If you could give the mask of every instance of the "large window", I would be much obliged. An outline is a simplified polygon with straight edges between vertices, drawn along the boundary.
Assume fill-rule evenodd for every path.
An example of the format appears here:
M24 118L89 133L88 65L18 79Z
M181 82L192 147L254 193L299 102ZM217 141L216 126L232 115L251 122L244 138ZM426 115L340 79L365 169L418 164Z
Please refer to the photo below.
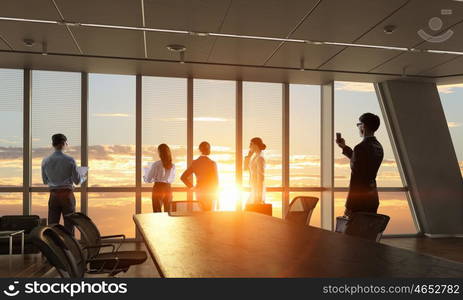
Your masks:
M135 186L135 181L135 88L135 76L110 75L98 74L89 74L89 175L88 182L89 186Z
M370 112L376 114L381 118L381 125L375 135L384 148L384 159L378 172L376 181L379 188L384 187L403 187L403 183L401 177L385 124L374 89L373 83L336 82L335 87L335 112L334 116L335 132L340 132L345 140L347 145L352 148L361 141L357 125L359 118L363 113ZM410 208L405 193L387 192L379 193L380 204L378 212L382 212L390 216L391 220L387 230L388 233L416 233ZM346 187L349 185L350 173L350 160L342 155L342 150L335 145L335 155L334 178L336 187ZM335 193L335 217L343 214L347 193Z
M0 186L21 186L23 179L22 167L23 145L23 91L23 71L11 69L0 69L0 124L1 128L0 141ZM5 199L4 195L1 199Z
M267 147L264 153L266 163L265 178L265 185L268 187L282 187L282 84L249 82L243 82L243 155L248 155L250 140L255 137L260 137ZM281 212L281 197L271 197L267 195L267 202L272 203L274 216L282 217ZM248 187L249 179L249 172L244 171L243 176L243 185Z
M320 117L321 113L320 108L320 86L310 85L291 84L289 93L290 95L290 113L289 111L290 129L290 187L302 188L311 187L318 187L321 185L320 174L321 170L320 166L320 132L321 128ZM319 201L311 217L310 225L320 227L321 225L321 215L320 192L291 192L289 201L298 196L304 196L317 197Z
M23 182L23 129L24 71L0 69L0 114L3 129L0 138L0 208L3 214L20 214L23 210L22 193L30 191L31 213L47 218L49 193L43 188L40 168L43 158L52 153L51 136L57 132L67 135L69 147L65 150L80 164L81 154L87 154L90 169L87 189L75 193L77 210L80 211L81 199L87 199L87 206L81 207L95 222L103 234L123 233L130 237L135 237L135 228L132 218L136 207L141 207L142 213L152 212L151 183L136 184L136 162L140 162L142 170L158 159L157 146L163 142L170 146L177 172L174 184L173 201L188 200L190 195L179 177L187 166L187 153L193 153L193 159L199 155L198 144L207 140L212 146L211 158L218 163L220 194L215 208L219 210L234 210L249 199L249 172L243 169L241 187L236 186L237 176L236 161L248 154L250 139L260 137L267 146L264 155L266 162L266 202L272 204L274 217L283 218L284 201L300 196L316 197L320 199L312 215L310 226L321 226L321 165L321 124L334 121L334 132L341 132L351 148L361 141L356 124L361 113L371 112L383 117L372 84L341 82L335 83L335 103L333 120L321 120L320 85L289 84L289 99L285 99L284 85L279 83L242 82L242 95L237 95L239 85L234 81L141 76L141 89L141 129L141 157L136 160L137 89L136 76L99 74L83 75L69 72L32 71L31 84L31 175L32 188L26 191ZM384 147L385 157L377 177L380 199L379 212L392 217L386 233L398 234L416 232L411 210L408 203L408 191L402 180L384 120L376 136ZM463 88L459 86L441 86L440 90L442 101L460 165L463 171L463 120L460 113ZM343 214L350 174L349 160L341 154L341 150L334 145L335 152L334 175L335 217ZM82 99L81 90L83 78L88 78L88 120L82 120ZM88 137L88 149L81 149L81 134ZM283 171L289 169L289 186L283 181ZM242 153L236 153L238 138L242 143ZM237 99L242 101L242 116L237 109ZM289 152L285 153L284 140L289 140ZM284 132L284 120L289 122L289 132ZM188 129L192 130L193 139L188 141ZM188 83L192 83L193 94L189 95ZM290 165L283 166L287 158Z
M204 80L194 80L194 140L195 156L199 155L198 145L203 141L209 142L212 146L211 153L211 159L217 162L219 175L220 191L219 200L216 207L221 210L234 210L236 207L239 194L238 194L235 181L235 97L236 83L232 81Z
M20 193L0 193L0 207L1 215L18 215L22 214L23 210L22 205L22 194Z
M100 193L89 193L88 197L89 201L88 215L91 217L99 229L102 235L125 234L126 237L133 238L135 235L135 229L133 221L133 215L135 212L135 194L127 192L104 192Z
M290 85L290 167L290 187L317 187L321 185L320 178L320 87L308 85Z
M454 146L462 175L463 175L463 84L458 84L456 85L449 85L439 86L440 97L444 111L446 116L447 122Z
M182 78L148 77L143 77L142 82L142 101L143 127L142 131L143 147L143 155L142 164L143 168L147 168L150 164L159 159L157 152L157 146L162 143L168 144L171 149L173 157L173 161L176 167L176 179L173 186L183 186L180 180L181 173L186 169L187 161L186 157L187 151L187 80ZM152 186L152 184L143 184L146 186Z
M357 144L361 142L357 125L359 118L363 113L370 112L376 114L381 118L381 125L375 135L384 148L384 159L378 172L377 183L379 187L402 187L403 185L394 155L385 124L374 89L373 84L369 83L336 82L335 87L335 114L334 116L335 132L340 132L345 140L347 145L353 148ZM349 160L342 154L342 150L335 145L335 186L339 187L348 186L350 175L350 171Z
M51 154L53 150L51 143L51 137L53 134L60 133L64 134L68 140L68 146L65 152L75 158L78 165L80 164L81 146L81 74L68 72L36 71L32 71L32 120L31 124L32 148L32 185L43 185L41 174L41 165L43 158Z

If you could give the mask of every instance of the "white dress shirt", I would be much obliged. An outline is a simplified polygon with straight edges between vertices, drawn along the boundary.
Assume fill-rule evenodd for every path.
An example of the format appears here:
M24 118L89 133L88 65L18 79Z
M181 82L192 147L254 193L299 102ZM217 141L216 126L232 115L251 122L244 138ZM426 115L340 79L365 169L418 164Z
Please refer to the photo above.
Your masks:
M163 165L161 160L154 162L149 168L145 176L143 176L145 182L147 183L160 182L172 184L175 179L175 166L173 163L172 168L166 170Z
M256 204L259 203L265 203L265 159L262 152L260 152L252 155L251 157L247 156L245 159L245 169L248 169L250 174L249 180L251 191L249 196L248 203Z

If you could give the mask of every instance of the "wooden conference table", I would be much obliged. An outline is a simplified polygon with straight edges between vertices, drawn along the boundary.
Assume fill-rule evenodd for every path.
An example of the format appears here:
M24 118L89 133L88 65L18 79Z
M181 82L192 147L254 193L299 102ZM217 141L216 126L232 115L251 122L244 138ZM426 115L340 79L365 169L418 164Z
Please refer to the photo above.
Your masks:
M448 261L377 243L316 228L291 224L279 219L255 213L245 212L209 212L178 216L170 216L166 213L134 214L134 220L161 276L166 277L448 277L463 278L463 264Z

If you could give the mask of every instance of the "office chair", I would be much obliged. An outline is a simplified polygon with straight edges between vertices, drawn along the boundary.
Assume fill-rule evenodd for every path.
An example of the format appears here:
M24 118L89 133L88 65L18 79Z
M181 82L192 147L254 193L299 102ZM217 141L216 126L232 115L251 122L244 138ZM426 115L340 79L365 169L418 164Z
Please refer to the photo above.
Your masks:
M302 196L298 196L293 199L290 204L285 219L290 222L305 226L308 226L310 223L311 216L319 200L318 198L314 197Z
M114 254L115 246L111 244L104 244L97 246L87 246L82 248L78 241L60 224L56 224L51 227L57 233L73 255L76 263L77 268L76 272L84 276L85 273L92 274L104 274L109 273L110 276L114 276L121 272L125 272L128 270L128 266L119 267L119 259L118 255L107 257L98 256L94 257L87 257L87 250L91 248L104 248L108 247L112 248L112 252ZM96 265L100 268L91 268ZM87 265L91 267L87 269Z
M357 212L353 213L351 217L347 219L343 219L343 226L339 226L336 231L350 235L372 240L379 242L385 230L390 219L390 217L386 215L364 212ZM338 222L341 217L338 217Z
M80 272L73 255L67 245L62 240L56 231L47 226L37 226L30 233L31 242L37 247L46 258L49 263L54 267L62 278L82 278L84 274Z
M125 239L125 235L121 234L116 235L102 236L93 221L83 213L74 213L66 216L81 233L81 239L82 249L86 252L86 256L89 262L89 266L91 270L99 270L104 273L104 270L109 270L113 269L116 274L121 271L127 271L130 266L140 264L146 261L147 255L145 251L119 251L120 246ZM109 243L103 243L103 241L112 238L121 238L117 246L113 248L111 252L100 252L100 249L106 247L111 247ZM115 275L112 272L111 275Z

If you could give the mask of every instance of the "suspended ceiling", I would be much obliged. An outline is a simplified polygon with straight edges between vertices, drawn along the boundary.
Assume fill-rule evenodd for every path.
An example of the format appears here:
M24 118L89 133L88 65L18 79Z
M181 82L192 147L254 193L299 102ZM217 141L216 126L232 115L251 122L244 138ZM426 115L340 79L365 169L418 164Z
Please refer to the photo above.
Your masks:
M1 0L0 5L0 67L96 72L101 73L134 74L207 78L320 84L331 80L375 82L390 79L422 80L451 83L463 80L463 54L463 33L463 2L451 0L432 1L414 0L200 0ZM421 29L436 37L452 30L453 36L439 43L426 42L417 32ZM179 63L180 55L166 50L168 44L180 44L186 47L183 63ZM180 33L147 31L143 28L219 34L202 36ZM439 30L430 29L429 20L439 18L442 22ZM331 43L309 43L291 42L290 39L299 40L335 42ZM386 34L383 28L393 24L396 28L392 34ZM97 25L118 25L126 28L103 28ZM33 22L33 20L58 21L62 24ZM25 46L24 39L34 40L34 46ZM418 51L399 51L390 47L415 49ZM357 44L378 46L386 48L356 47ZM429 49L446 51L446 53L429 53ZM97 26L81 26L77 24L93 24ZM235 35L228 38L225 34ZM245 38L251 36L261 38Z

